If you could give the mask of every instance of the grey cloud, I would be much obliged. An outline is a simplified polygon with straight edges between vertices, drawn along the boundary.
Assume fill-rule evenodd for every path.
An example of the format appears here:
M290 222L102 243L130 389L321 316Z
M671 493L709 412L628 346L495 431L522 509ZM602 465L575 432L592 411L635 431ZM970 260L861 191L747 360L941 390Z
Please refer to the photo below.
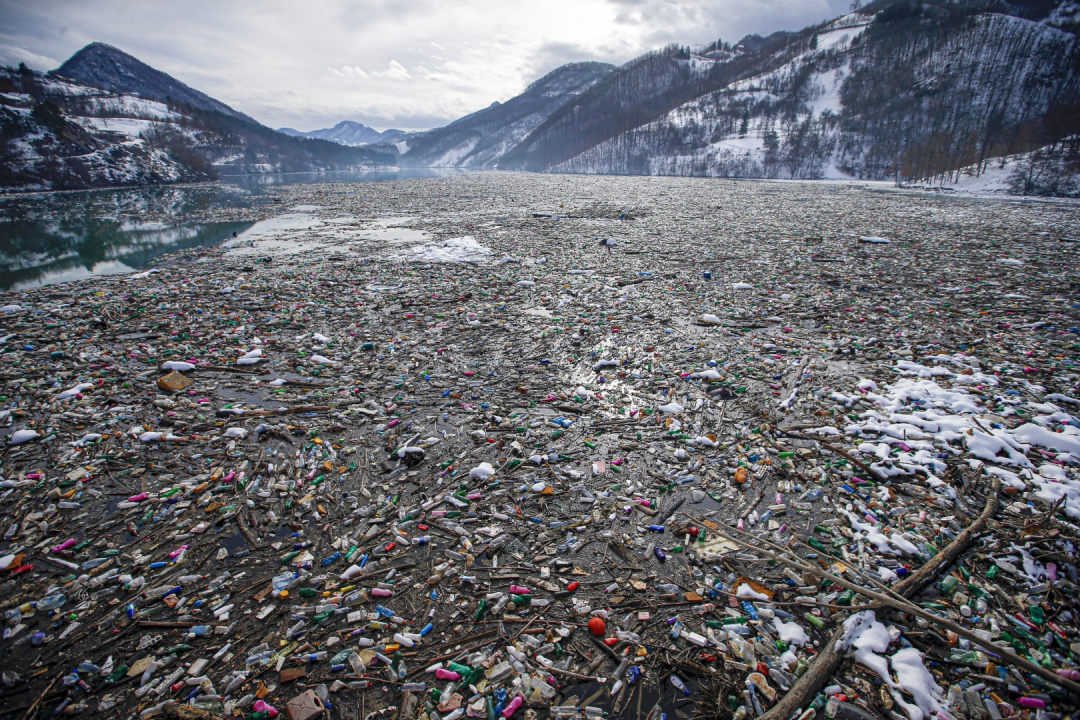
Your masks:
M718 39L736 41L748 34L756 33L766 35L778 30L794 30L845 13L850 5L849 0L758 0L754 3L743 0L719 0L691 2L673 2L662 0L605 0L617 10L616 19L619 23L643 28L643 36L647 43L657 46L673 42L686 45L700 44Z
M31 68L54 67L59 64L55 58L37 53L28 49L21 44L19 40L0 34L0 64L15 66L20 63L24 63Z

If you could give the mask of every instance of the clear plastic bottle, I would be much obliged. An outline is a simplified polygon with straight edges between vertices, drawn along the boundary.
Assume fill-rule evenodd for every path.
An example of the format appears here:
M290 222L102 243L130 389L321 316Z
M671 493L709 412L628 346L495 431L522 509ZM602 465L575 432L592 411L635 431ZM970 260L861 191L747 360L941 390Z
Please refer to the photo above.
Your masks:
M272 582L273 589L277 592L288 588L296 581L296 575L290 571L273 577Z
M164 596L172 591L175 586L169 585L164 585L149 589L145 592L145 596L149 599L156 599Z
M362 675L366 672L366 668L363 663L361 657L356 652L349 654L348 662L353 671L357 675Z
M44 598L34 603L35 607L38 611L47 611L60 608L65 604L67 599L65 595L59 594Z

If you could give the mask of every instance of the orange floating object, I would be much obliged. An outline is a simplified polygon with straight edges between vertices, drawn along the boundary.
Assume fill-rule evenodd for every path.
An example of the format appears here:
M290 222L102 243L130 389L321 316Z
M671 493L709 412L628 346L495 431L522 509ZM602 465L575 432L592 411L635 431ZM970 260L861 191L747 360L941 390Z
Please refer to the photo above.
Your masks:
M746 467L740 466L736 471L735 475L735 479L736 483L742 484L746 483L748 479L749 473Z
M602 618L594 617L588 621L588 628L594 636L601 637L606 633L606 623Z

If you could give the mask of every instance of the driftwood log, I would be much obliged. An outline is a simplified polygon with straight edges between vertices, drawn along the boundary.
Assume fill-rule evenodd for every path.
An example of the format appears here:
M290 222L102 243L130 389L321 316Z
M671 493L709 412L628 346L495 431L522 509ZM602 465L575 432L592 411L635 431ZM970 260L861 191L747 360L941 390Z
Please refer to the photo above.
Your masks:
M807 671L777 703L757 720L787 720L798 710L804 707L837 672L844 658L844 653L836 648L843 631L838 628ZM910 576L893 588L893 592L907 599L913 597L962 554L970 544L973 538L980 534L997 511L1000 479L994 477L983 511L975 521L961 533L945 548Z

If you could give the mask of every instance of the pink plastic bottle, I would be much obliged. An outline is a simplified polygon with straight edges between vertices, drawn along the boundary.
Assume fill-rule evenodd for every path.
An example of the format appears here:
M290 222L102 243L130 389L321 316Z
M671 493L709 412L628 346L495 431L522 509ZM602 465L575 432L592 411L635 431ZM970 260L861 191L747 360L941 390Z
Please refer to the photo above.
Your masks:
M264 711L268 712L270 718L273 718L280 713L277 709L261 700L257 700L252 708L256 712Z
M523 696L518 695L508 704L502 712L503 718L509 718L513 716L523 703Z
M59 553L76 544L75 540L70 538L59 545L53 547L51 551L53 553Z

